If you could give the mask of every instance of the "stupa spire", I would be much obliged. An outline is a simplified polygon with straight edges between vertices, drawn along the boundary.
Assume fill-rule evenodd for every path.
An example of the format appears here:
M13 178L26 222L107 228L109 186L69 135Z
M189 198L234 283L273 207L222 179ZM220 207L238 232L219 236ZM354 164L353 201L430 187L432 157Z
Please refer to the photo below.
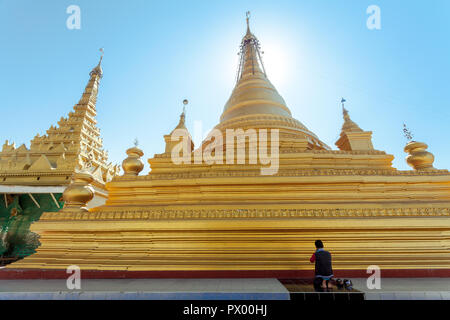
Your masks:
M61 117L57 125L51 125L44 135L37 134L31 141L29 150L24 145L16 149L14 145L6 143L0 153L0 170L15 170L27 178L19 181L20 183L33 181L43 175L47 176L49 180L43 180L54 185L66 185L69 181L68 177L74 172L87 169L91 174L99 187L113 178L119 171L119 167L107 162L109 154L103 148L103 141L100 136L100 131L97 127L96 112L96 104L99 84L102 73L101 65L103 53L101 49L102 54L98 63L89 74L89 81L79 101L67 117Z
M240 46L240 61L237 76L237 82L230 97L225 105L219 123L215 128L222 130L245 127L255 129L262 128L266 129L271 128L281 129L290 134L294 134L305 141L306 148L316 148L320 149L329 147L318 139L316 135L310 131L299 121L293 118L291 113L284 100L270 81L267 76L261 56L260 45L259 41L251 31L250 26L250 13L247 11L246 20L247 29Z
M251 34L249 21L250 17L250 11L247 11L246 14L247 30L247 35L250 35Z
M89 74L89 80L78 103L73 107L73 111L69 113L67 118L62 117L58 123L59 126L53 126L47 131L47 135L40 137L35 137L31 142L31 150L56 150L56 145L66 159L66 163L70 163L70 167L74 166L77 170L87 169L92 172L97 170L106 182L113 175L117 173L118 166L115 168L107 163L108 157L107 153L103 148L103 141L100 136L100 131L97 127L96 112L96 105L100 81L103 74L101 66L103 55L103 49L100 49L101 55L98 64L93 68Z
M99 62L96 67L95 66L91 72L90 73L91 78L92 76L97 75L98 75L101 79L103 74L102 70L101 65L104 54L104 50L105 49L101 48L98 50L102 53L101 54Z
M337 147L341 150L347 151L366 150L373 150L373 147L371 139L372 132L368 131L364 131L354 122L350 118L348 110L345 107L345 103L347 101L343 98L341 99L344 122L342 127L339 139L335 143Z
M172 132L172 134L175 130L179 129L182 129L187 130L186 126L185 125L186 107L187 103L188 105L188 101L189 100L185 99L183 101L183 107L182 112L180 115L180 119L178 124L174 129Z
M344 123L342 127L342 132L363 132L363 131L355 122L351 120L348 110L345 107L345 103L346 101L343 97L341 100Z
M166 154L171 152L173 147L178 143L176 140L174 142L173 137L176 136L180 136L180 132L189 137L189 141L188 144L190 148L189 150L194 150L194 144L193 144L191 136L188 129L187 128L185 123L186 109L187 104L189 103L187 99L183 99L183 110L181 114L180 113L180 118L178 123L176 127L169 133L171 134L164 135L164 137L166 144L165 152Z
M241 43L239 55L240 55L240 62L238 71L237 80L238 82L245 75L253 75L257 73L262 73L266 76L264 65L262 61L260 49L260 44L258 39L251 33L250 28L250 13L249 11L246 13L247 31Z
M101 54L99 62L96 67L94 67L90 73L89 72L90 77L89 81L83 93L78 105L84 105L88 106L94 110L96 105L99 84L102 77L103 73L101 65L104 53L103 47L100 50Z
M240 54L240 60L237 77L237 82L232 94L224 108L224 111L221 117L221 122L247 114L275 114L291 118L291 113L284 101L275 88L267 78L261 57L259 40L250 32L250 14L248 11L246 16L247 26L247 30L241 42L239 56Z

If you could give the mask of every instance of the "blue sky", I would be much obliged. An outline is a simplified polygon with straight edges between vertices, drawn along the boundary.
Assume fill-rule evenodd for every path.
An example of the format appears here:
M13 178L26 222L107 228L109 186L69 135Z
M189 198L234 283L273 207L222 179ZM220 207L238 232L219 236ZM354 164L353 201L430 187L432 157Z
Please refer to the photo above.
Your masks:
M78 101L88 79L89 72L98 62L100 46L105 48L103 67L104 72L97 105L99 127L111 161L119 163L126 157L125 151L137 136L146 159L164 151L163 135L169 133L177 124L184 97L189 99L187 125L192 131L194 121L202 121L204 130L211 128L216 124L234 85L238 59L238 48L245 29L245 12L250 9L252 30L261 42L268 77L284 98L293 115L331 147L337 139L343 122L339 100L345 96L352 119L365 130L373 131L374 148L395 155L394 166L399 169L409 169L405 162L403 148L406 142L402 134L402 125L405 121L418 141L426 142L436 158L434 167L450 169L449 129L450 111L450 0L420 1L333 1L329 0L301 1L166 1L132 0L49 1L0 0L0 36L2 43L0 54L0 99L1 121L0 140L13 139L17 144L26 143L38 133L42 134L62 116L66 115ZM81 30L69 30L66 26L68 5L78 5L81 10ZM381 30L369 30L366 26L368 5L378 5L381 10Z

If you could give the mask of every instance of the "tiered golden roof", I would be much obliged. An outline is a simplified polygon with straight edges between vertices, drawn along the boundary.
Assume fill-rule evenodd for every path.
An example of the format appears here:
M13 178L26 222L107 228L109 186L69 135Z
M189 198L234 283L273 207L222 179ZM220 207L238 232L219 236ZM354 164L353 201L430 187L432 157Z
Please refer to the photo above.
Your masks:
M231 128L279 129L279 169L271 176L260 175L260 165L232 163L188 163L176 164L172 161L173 141L166 135L166 151L148 160L151 166L150 174L139 176L141 152L133 152L131 162L124 161L125 175L116 177L106 185L109 195L106 204L86 212L70 212L46 213L32 228L41 235L42 246L37 253L12 266L26 268L65 268L73 263L84 269L107 270L310 270L309 257L319 237L333 253L335 270L365 269L374 264L384 269L450 269L450 172L432 168L429 155L425 154L422 145L412 145L405 150L410 153L414 170L400 171L392 167L393 156L372 148L371 133L358 128L344 109L344 126L337 144L340 150L332 150L292 116L284 101L267 78L262 67L257 40L248 27L242 43L242 60L237 83L216 128L224 131ZM185 129L184 112L178 127Z
M23 144L18 148L6 141L0 154L0 184L9 185L62 185L69 184L71 175L77 170L86 170L92 173L96 185L103 188L106 182L119 172L119 167L107 162L109 156L102 146L103 142L100 136L100 131L96 126L96 106L99 83L103 74L101 66L102 57L97 65L90 73L90 78L80 100L66 118L62 117L58 122L58 126L51 126L43 136L37 135L33 138L29 149Z

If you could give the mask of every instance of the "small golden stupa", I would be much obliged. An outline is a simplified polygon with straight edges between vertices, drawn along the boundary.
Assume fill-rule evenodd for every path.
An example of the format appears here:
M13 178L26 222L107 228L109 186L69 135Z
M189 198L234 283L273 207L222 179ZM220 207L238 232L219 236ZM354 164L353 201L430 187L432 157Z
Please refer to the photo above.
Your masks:
M392 167L393 156L374 148L371 139L372 132L362 130L350 117L347 109L343 110L344 122L340 136L336 143L339 150L331 149L299 121L293 118L285 102L268 79L261 59L259 42L250 30L247 17L247 31L241 43L241 61L236 85L215 128L215 142L207 139L195 150L185 123L185 111L181 115L179 123L171 134L165 136L166 151L149 159L151 172L141 176L143 152L136 147L127 150L128 158L123 162L124 174L113 178L106 186L108 197L106 204L86 211L71 207L58 212L45 213L39 221L33 224L32 230L40 234L42 244L37 253L9 267L16 268L63 269L70 265L78 265L84 270L145 271L147 275L163 271L197 271L211 277L211 272L248 272L265 276L275 276L288 272L302 273L312 269L309 260L315 239L321 239L332 253L335 272L364 272L369 265L377 265L384 271L438 272L450 275L450 171L432 168L433 158L423 143L411 142L405 147L412 170L402 172ZM278 134L266 146L279 154L276 170L270 174L262 174L261 168L272 164L250 163L251 152L245 154L243 162L228 160L237 160L242 150L251 149L251 143L242 140L236 144L228 138L218 142L217 133L240 129L252 136L252 130ZM214 162L194 160L199 153L213 143ZM179 164L173 161L174 147L189 152ZM182 149L173 136L176 131L185 131L187 139ZM84 179L84 187L90 183Z

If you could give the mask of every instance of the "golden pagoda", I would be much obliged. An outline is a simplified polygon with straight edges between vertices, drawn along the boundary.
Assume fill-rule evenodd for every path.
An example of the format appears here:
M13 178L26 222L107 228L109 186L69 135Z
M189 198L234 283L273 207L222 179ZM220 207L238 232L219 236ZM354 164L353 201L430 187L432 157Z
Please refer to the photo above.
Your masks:
M428 274L450 274L450 171L433 169L433 157L424 143L411 142L405 147L412 170L401 171L392 167L393 156L373 148L370 131L364 131L352 120L343 105L344 124L337 143L338 150L331 149L299 121L293 118L285 102L268 79L262 64L259 41L250 30L247 16L247 31L241 43L241 59L236 85L212 134L195 149L185 124L185 111L181 115L179 124L166 138L165 152L148 159L152 171L141 176L143 152L136 146L127 150L128 158L123 161L124 174L107 183L108 198L105 204L86 211L74 207L46 213L32 226L32 230L40 234L42 244L37 253L9 267L27 269L64 269L70 265L77 265L84 270L130 272L143 270L148 277L159 272L196 271L209 277L214 272L255 274L261 276L277 276L288 273L302 274L312 269L309 258L314 249L314 240L321 239L332 253L335 272L365 272L369 265L378 265L382 270L396 272L416 271L415 275ZM268 148L267 154L277 154L271 163L262 161L261 146ZM76 187L73 197L89 186L89 177ZM244 136L229 138L228 133L244 132ZM255 134L258 139L258 150L250 140ZM274 167L273 172L262 172L270 166ZM184 155L174 162L174 154Z
M71 183L73 174L79 171L88 172L92 175L93 199L88 206L97 206L105 203L107 192L105 188L105 183L111 180L113 176L119 173L119 167L107 162L108 154L103 148L99 130L96 126L96 105L99 83L103 73L101 66L102 56L98 64L90 73L90 78L80 100L66 118L62 117L59 121L57 126L51 126L43 136L37 134L31 141L29 150L24 144L17 148L14 143L5 142L0 154L0 258L6 256L13 260L27 255L31 252L20 252L14 244L14 240L4 242L7 236L15 239L27 236L29 224L33 221L38 220L42 213L48 211L59 211L65 203L62 195L67 186Z
M0 156L0 189L2 193L9 188L12 193L16 190L26 189L33 191L33 186L37 190L44 190L47 186L60 188L54 188L62 193L71 180L72 174L78 170L88 170L94 177L93 184L97 191L96 193L99 197L106 198L105 183L111 180L114 175L118 173L120 167L107 163L108 155L103 148L103 142L100 136L100 131L96 126L96 106L99 83L103 73L101 66L102 56L98 64L90 73L90 78L80 100L66 118L62 117L58 122L58 126L52 126L46 131L46 135L41 136L37 134L31 141L29 150L24 144L17 148L7 140L4 144ZM26 186L29 188L13 187L11 186Z

